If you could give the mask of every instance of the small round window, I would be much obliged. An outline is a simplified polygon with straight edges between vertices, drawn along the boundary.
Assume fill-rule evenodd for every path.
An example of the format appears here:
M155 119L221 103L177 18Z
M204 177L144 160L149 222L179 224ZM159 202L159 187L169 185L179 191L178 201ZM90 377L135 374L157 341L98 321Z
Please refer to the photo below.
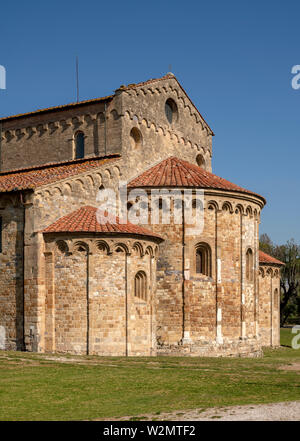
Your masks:
M177 106L174 100L170 98L166 101L165 106L165 113L168 121L171 125L174 121L176 121L178 117L178 111Z

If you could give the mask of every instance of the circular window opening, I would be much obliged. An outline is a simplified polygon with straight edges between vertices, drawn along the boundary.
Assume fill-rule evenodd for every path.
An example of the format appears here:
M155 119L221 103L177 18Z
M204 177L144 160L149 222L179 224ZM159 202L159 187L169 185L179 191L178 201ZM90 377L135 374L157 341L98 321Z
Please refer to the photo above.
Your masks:
M166 101L165 106L165 112L168 122L171 124L177 120L178 116L178 109L176 104L174 100L170 98Z
M200 154L198 156L197 154L196 161L198 166L200 167L205 168L205 161L204 157Z
M140 131L135 127L131 129L130 134L130 139L132 147L133 148L139 148L142 144L142 135Z

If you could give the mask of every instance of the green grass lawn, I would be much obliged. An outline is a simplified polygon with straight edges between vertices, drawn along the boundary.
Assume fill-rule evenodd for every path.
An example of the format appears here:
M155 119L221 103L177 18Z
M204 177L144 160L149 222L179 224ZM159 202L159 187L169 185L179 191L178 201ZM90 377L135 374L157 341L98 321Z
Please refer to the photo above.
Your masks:
M144 357L140 358L67 356L63 358L77 359L78 362L58 362L45 359L50 355L29 353L0 351L0 420L77 420L142 415L147 413L158 414L162 412L221 406L300 400L300 371L278 370L278 366L300 363L300 350L291 349L291 341L294 336L289 329L282 329L281 335L283 347L276 349L265 349L263 358L254 359L238 358L214 358Z

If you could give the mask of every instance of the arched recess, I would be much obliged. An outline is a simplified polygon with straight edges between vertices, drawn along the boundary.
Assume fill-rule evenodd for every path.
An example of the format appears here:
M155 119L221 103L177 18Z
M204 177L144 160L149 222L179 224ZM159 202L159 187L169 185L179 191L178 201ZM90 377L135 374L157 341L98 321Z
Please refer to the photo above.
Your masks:
M198 154L196 157L196 162L198 166L204 169L206 168L206 164L204 156L202 154Z
M208 210L212 210L219 211L219 206L217 202L218 201L211 200L207 202L207 206Z
M206 243L202 242L203 243L198 243L195 247L195 273L201 275L199 274L205 275L211 277L212 273L212 259L211 250L210 246Z
M152 259L154 256L154 252L153 248L149 245L150 246L147 246L145 253L146 254L150 256Z
M147 294L148 296L147 289L147 277L145 272L143 271L139 271L135 274L134 283L134 296L145 301L147 301Z
M103 240L100 240L96 242L96 246L98 251L102 254L110 254L110 248L107 242Z
M73 247L73 252L82 253L88 253L89 251L89 247L87 243L83 241L76 241Z
M130 253L129 249L127 245L123 243L116 243L113 248L113 251L119 253L126 253L128 256Z
M222 206L222 210L225 211L230 211L228 212L233 213L233 209L232 205L229 201L225 201Z
M279 306L279 292L277 288L274 291L274 305L276 310L278 310Z
M59 253L63 254L67 254L69 252L69 248L67 244L64 240L57 240L56 243L56 248Z
M243 205L239 204L237 204L235 208L235 213L238 214L244 214L244 209Z
M133 127L130 132L130 138L131 146L133 149L137 149L141 147L142 145L142 135L140 131L137 127Z
M247 206L246 211L246 215L250 217L252 217L253 213L252 208L251 206Z
M254 259L253 252L251 248L248 248L248 249L246 253L246 279L250 282L254 281L253 280L253 272Z
M144 253L143 247L140 242L135 242L132 247L132 251L137 254L140 258L141 257L145 254Z
M80 159L84 158L85 154L85 137L83 132L81 131L77 131L74 138L75 146L75 159Z

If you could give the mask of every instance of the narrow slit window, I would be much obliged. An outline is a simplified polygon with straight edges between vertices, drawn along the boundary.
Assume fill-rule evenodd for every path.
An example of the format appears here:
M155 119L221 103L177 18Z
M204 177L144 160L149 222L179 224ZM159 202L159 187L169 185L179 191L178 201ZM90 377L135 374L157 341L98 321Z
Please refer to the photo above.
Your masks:
M250 248L247 250L246 257L246 279L251 282L252 280L253 282L253 253L251 249Z
M143 300L147 301L147 278L146 274L142 271L140 271L135 275L134 286L134 293L135 297L139 298Z
M84 158L85 154L85 145L84 133L82 132L78 132L75 137L75 159L79 159Z

